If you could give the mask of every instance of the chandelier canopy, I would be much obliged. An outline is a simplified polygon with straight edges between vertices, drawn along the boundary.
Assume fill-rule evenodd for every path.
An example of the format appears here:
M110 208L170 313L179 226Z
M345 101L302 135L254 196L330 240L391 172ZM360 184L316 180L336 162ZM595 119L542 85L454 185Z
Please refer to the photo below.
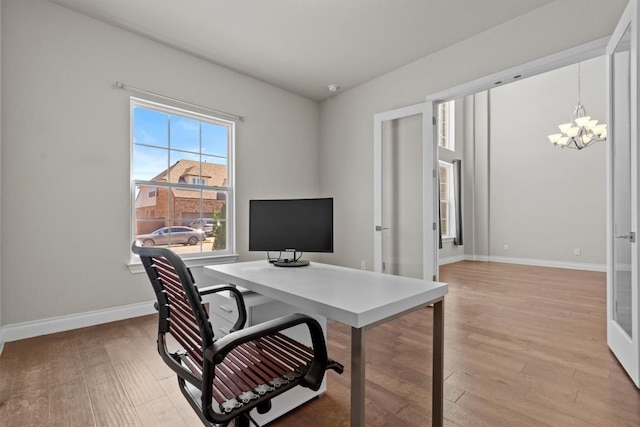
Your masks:
M598 124L598 120L594 120L589 116L586 115L586 111L580 100L580 64L578 64L578 103L572 114L572 118L570 122L559 125L561 133L553 134L548 136L549 140L556 146L563 148L570 148L580 150L589 146L596 142L607 140L607 124Z

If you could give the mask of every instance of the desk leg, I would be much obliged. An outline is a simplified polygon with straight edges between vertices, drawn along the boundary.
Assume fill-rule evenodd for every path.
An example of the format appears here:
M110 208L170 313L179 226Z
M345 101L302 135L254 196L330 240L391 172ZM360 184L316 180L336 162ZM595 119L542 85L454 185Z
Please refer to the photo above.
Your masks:
M351 427L362 427L365 425L364 414L365 375L365 329L352 327L351 332Z
M433 320L433 350L432 395L432 427L441 427L443 424L443 403L444 379L444 298L434 303Z

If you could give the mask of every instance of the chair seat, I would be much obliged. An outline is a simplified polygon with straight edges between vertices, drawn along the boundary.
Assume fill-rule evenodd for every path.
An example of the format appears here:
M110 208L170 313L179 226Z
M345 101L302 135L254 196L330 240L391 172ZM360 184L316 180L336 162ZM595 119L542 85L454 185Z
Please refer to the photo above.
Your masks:
M246 405L257 406L261 401L268 400L279 394L300 383L306 373L313 358L313 350L281 333L274 333L240 345L232 350L225 358L222 363L215 365L215 378L213 382L213 398L219 404L219 413L230 414ZM179 355L181 362L186 366L198 377L202 377L201 367L191 359L187 352Z

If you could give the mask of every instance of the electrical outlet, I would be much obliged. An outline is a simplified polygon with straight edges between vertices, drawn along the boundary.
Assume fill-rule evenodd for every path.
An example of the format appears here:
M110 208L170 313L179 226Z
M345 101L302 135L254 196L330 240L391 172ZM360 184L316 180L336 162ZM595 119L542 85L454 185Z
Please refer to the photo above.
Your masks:
M509 246L508 244L504 244L503 247L504 250L507 251L509 250Z
M360 267L362 270L366 270L366 261L362 260L361 263Z
M574 255L576 256L580 256L581 254L581 249L579 248L574 248Z

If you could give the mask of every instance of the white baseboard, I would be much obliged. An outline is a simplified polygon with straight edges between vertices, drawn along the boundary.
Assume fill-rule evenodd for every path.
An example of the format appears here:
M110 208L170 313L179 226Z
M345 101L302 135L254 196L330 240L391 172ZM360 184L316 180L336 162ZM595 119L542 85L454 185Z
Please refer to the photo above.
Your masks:
M516 264L556 268L579 270L587 271L606 272L606 264L598 264L571 262L549 260L531 259L504 257L472 255L466 255L462 257L453 257L440 260L440 265L466 260L472 261L493 262Z
M606 272L606 264L595 264L574 262L558 261L550 260L528 259L505 257L495 257L491 256L489 261L497 262L517 264L557 268L588 271Z
M60 332L131 318L156 313L152 302L140 303L76 314L32 321L15 324L6 325L0 329L0 354L4 342L8 342L54 333Z
M440 265L444 265L462 261L467 260L468 260L468 256L462 255L458 255L460 256L455 256L443 258L438 259L438 264Z

